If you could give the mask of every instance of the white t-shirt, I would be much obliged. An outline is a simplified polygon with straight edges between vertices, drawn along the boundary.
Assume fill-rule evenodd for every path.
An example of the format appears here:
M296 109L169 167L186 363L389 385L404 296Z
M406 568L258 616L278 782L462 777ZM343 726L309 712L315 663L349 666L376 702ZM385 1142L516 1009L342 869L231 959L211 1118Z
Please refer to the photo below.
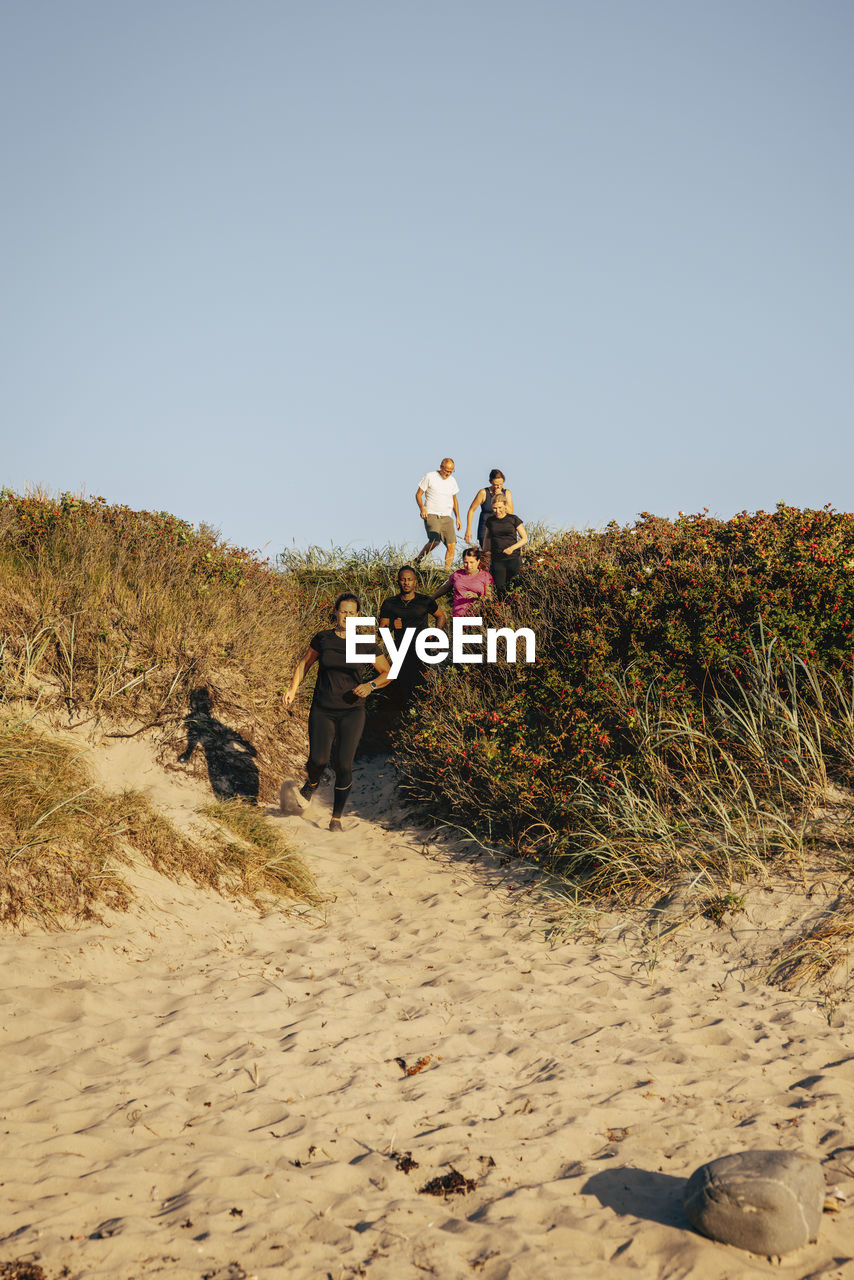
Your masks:
M419 487L425 494L425 506L427 514L446 516L453 514L453 498L459 491L459 487L453 475L443 478L437 470L426 473L420 482Z

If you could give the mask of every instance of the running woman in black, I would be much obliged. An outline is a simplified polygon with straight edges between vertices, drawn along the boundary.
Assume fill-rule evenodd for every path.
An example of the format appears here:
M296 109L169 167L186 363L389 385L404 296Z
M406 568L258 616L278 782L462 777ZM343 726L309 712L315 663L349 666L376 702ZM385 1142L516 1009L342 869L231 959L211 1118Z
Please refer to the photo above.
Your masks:
M490 571L495 584L496 596L499 600L504 598L509 581L521 571L521 548L528 543L528 536L522 521L517 515L508 513L506 500L502 494L497 494L493 500L493 514L487 518L484 552L491 553Z
M387 685L390 663L377 649L373 661L378 677L362 682L364 660L352 664L346 661L345 630L347 616L360 616L359 598L351 593L343 593L333 605L334 627L317 633L294 671L290 686L283 696L284 707L291 707L307 671L317 661L319 666L308 722L310 751L306 766L307 780L299 791L305 800L310 801L335 748L334 761L335 781L332 817L329 826L332 831L341 831L341 819L352 783L352 768L356 750L365 725L365 700L371 692ZM369 647L363 641L361 646L363 652Z

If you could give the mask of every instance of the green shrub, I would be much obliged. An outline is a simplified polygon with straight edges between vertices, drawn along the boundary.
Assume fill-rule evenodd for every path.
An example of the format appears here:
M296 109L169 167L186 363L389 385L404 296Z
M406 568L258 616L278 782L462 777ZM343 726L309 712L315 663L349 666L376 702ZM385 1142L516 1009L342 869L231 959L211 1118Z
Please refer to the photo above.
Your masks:
M486 610L485 623L533 627L537 636L537 662L532 666L472 666L447 672L429 688L398 743L399 763L411 796L534 857L560 858L575 872L608 880L602 869L616 846L642 840L670 853L656 864L659 876L671 865L686 823L711 822L718 851L726 829L734 840L732 816L711 818L723 795L738 810L749 788L757 813L768 799L784 806L784 822L794 825L822 781L826 760L840 781L851 782L850 720L854 610L854 516L829 510L802 511L780 505L774 513L742 514L725 523L702 514L671 521L646 514L633 526L559 536L528 560L524 576L503 605ZM814 708L818 760L805 760L787 777L785 742L795 751L798 729L786 730L786 713L799 702ZM750 739L750 722L771 699L778 715L761 750ZM745 836L753 857L771 856L780 846L768 829L758 842ZM642 853L630 878L642 877Z

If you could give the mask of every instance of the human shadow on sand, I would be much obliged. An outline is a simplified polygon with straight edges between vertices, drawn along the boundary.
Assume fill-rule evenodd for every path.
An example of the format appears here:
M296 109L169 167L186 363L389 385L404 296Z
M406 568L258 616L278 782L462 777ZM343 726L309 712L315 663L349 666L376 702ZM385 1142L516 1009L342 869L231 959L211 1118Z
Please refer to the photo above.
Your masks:
M259 772L255 760L258 752L249 741L213 716L211 696L207 686L191 690L189 702L190 711L185 720L187 743L185 751L178 758L180 762L188 762L198 746L204 751L211 787L217 798L223 800L239 798L252 803L257 803L259 788Z
M585 1194L595 1195L603 1206L609 1207L621 1215L632 1216L670 1227L692 1230L691 1225L684 1211L682 1198L687 1179L666 1174L628 1167L604 1169L589 1178L582 1189Z

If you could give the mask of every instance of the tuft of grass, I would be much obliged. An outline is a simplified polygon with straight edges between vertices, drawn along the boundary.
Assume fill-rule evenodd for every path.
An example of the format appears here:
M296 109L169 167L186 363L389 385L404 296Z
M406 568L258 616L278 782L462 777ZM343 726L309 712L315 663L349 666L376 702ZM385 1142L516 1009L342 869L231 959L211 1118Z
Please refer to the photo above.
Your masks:
M185 877L219 892L257 901L260 894L274 894L317 904L319 896L310 873L279 837L275 849L239 846L215 833L209 840L189 838L153 808L145 797L131 790L115 797L97 791L73 748L20 722L0 724L0 922L16 926L28 919L53 928L67 921L97 918L98 908L127 909L133 897L121 871L137 853L161 874L177 880Z
M329 607L341 590L351 591L359 597L365 616L379 617L381 601L397 592L397 572L402 565L412 562L413 552L402 544L389 544L384 547L359 550L332 546L328 548L311 546L304 550L292 548L281 553L278 558L279 571L294 584L305 624L311 625L310 620L327 627ZM428 594L446 580L441 559L437 556L423 563L416 571L419 579L418 590ZM310 638L310 630L304 638Z
M242 847L230 846L238 863L245 893L269 892L278 895L288 895L313 905L319 905L322 899L313 876L303 860L293 851L276 826L255 807L238 798L209 805L201 811L204 815L239 838Z
M787 991L828 978L836 968L845 962L854 950L854 899L849 891L839 897L823 918L806 933L785 943L772 956L766 972L767 981Z
M731 885L763 872L769 861L785 859L803 875L805 852L811 833L811 813L828 786L822 746L827 708L802 688L800 668L808 669L793 659L775 667L766 648L744 660L745 671L728 692L710 695L700 724L680 708L664 708L653 686L639 699L624 686L614 689L614 701L621 703L633 727L634 755L603 787L578 778L574 800L577 823L575 839L561 860L594 891L656 889L676 875L701 873L701 882Z
M92 919L96 902L117 910L127 908L131 894L116 867L123 858L111 827L110 817L73 750L20 724L0 725L0 922L17 924L29 918L54 926L64 917Z
M727 916L731 916L745 912L745 895L731 892L725 894L709 896L701 905L701 914L719 926L723 925Z

